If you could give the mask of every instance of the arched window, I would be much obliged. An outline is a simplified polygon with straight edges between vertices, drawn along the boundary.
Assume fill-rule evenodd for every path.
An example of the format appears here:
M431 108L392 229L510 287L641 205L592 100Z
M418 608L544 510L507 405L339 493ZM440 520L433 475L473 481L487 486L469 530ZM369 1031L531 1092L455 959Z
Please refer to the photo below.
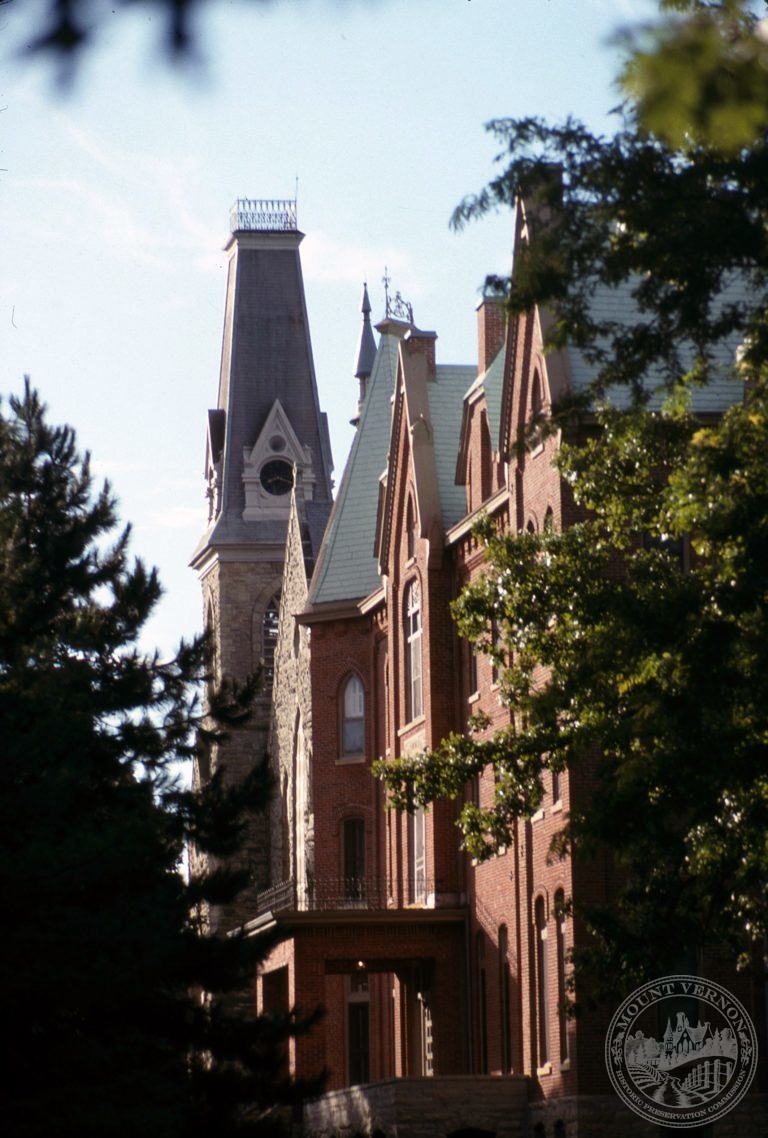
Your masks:
M538 1042L538 1063L541 1068L549 1062L548 998L547 951L547 930L544 901L543 897L538 897L535 904L536 975Z
M535 371L533 377L531 399L531 418L535 421L541 414L543 405L542 396L542 387L539 372Z
M278 637L279 625L279 612L280 596L279 592L272 597L267 606L262 619L262 650L261 654L262 666L262 694L271 694L274 680L275 651Z
M556 930L557 968L558 990L558 1014L560 1041L560 1061L565 1062L569 1057L569 1047L566 1010L566 963L565 924L566 916L563 890L559 890L555 893L554 902Z
M406 555L409 560L415 557L417 532L416 525L416 519L413 497L409 495L406 514Z
M415 579L408 587L405 600L406 677L406 721L410 721L423 715L422 666L422 619L419 582Z
M537 450L543 441L542 424L543 401L542 384L539 372L535 371L533 378L531 388L530 417L529 427L529 445L532 450Z
M342 688L341 703L341 755L361 754L364 750L364 690L363 685L359 677L353 673L347 679Z

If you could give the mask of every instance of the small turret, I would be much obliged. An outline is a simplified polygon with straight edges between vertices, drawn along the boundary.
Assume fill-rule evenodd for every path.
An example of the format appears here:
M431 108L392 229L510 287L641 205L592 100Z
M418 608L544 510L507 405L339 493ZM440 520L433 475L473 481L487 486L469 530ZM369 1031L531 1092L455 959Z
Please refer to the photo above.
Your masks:
M370 319L371 307L367 290L367 283L364 283L361 310L363 317L363 323L360 333L355 359L355 369L354 374L359 382L359 389L357 411L355 416L351 421L352 425L356 427L359 422L366 395L367 382L372 372L377 346Z

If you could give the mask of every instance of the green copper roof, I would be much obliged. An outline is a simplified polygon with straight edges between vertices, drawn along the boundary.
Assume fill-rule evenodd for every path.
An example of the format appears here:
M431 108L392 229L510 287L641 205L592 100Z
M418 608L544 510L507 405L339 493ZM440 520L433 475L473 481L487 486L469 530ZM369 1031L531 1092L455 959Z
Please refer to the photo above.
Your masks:
M466 514L466 496L464 486L455 484L456 457L459 446L464 394L476 373L475 367L470 365L438 365L436 371L436 383L428 385L431 418L434 430L434 446L437 481L443 528L448 529Z
M396 377L399 339L398 335L383 333L374 361L360 420L344 472L313 577L309 595L309 604L318 604L363 598L380 586L374 549L379 480L386 465L391 421L391 398Z

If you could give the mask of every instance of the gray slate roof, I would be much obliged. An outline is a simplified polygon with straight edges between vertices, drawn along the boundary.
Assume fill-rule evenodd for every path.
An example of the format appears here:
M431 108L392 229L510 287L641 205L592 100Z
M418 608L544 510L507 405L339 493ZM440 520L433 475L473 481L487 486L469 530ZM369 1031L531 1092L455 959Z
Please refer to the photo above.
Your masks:
M331 479L332 464L327 419L320 410L311 347L299 251L302 234L295 232L288 234L236 234L237 250L229 268L217 412L213 412L209 437L216 436L223 444L221 510L197 545L193 560L209 545L284 544L287 522L278 520L242 521L245 498L242 477L244 448L253 446L276 399L281 403L300 442L310 448L316 480L313 503L308 503L307 520L313 535L320 534L332 502Z
M478 389L484 389L490 435L494 445L494 449L498 449L500 435L502 398L505 374L506 346L506 341L500 349L485 372L479 373L465 393L465 399L472 395Z
M706 386L692 389L692 410L700 413L707 412L721 413L743 397L743 384L733 373L733 366L740 340L736 336L729 341L722 341L713 354L718 371ZM639 321L639 309L632 295L632 281L626 281L615 287L600 286L595 293L592 307L598 319L629 325ZM568 355L574 392L584 391L594 378L596 370L578 349L569 346ZM659 407L668 393L664 386L664 378L661 368L648 371L645 381L647 387L659 393L650 400L651 409ZM723 291L722 303L732 303L746 298L743 282L735 281ZM611 404L620 408L629 405L629 394L626 388L616 386L607 391L606 398ZM694 360L693 348L682 345L680 354L683 367L692 367Z

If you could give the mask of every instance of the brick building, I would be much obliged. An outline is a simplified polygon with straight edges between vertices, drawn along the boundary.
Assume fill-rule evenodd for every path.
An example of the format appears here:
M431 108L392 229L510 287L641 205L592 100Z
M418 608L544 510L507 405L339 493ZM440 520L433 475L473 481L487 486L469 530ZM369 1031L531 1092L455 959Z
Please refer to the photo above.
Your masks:
M512 844L487 863L475 864L459 850L455 804L443 802L409 815L386 811L382 787L370 774L373 760L431 747L481 709L495 728L508 722L492 661L458 638L449 614L450 601L482 568L483 554L471 526L481 510L514 532L569 525L574 507L551 462L559 436L535 439L520 458L512 447L520 425L587 381L586 365L572 352L543 354L546 314L536 311L508 322L503 306L488 298L478 306L478 360L470 367L440 364L435 333L418 329L408 306L388 296L376 343L365 290L356 372L360 385L355 438L330 516L330 462L309 352L294 216L277 232L275 210L238 214L233 232L218 410L210 412L206 469L212 506L209 527L195 555L222 673L242 674L266 657L270 690L245 751L260 749L266 729L278 789L271 816L253 842L262 887L218 920L244 926L251 936L277 928L281 937L256 979L256 1006L266 1010L327 1008L323 1022L291 1044L290 1067L299 1075L329 1070L328 1093L304 1108L304 1133L317 1138L340 1134L570 1138L658 1133L619 1103L603 1065L605 1022L568 1021L562 1011L568 952L579 932L563 908L566 897L605 897L607 875L548 857L552 838L571 803L589 788L552 774L541 810L516 828ZM716 1127L717 1138L767 1132L762 1100L754 1096ZM495 785L490 771L466 792L490 803ZM739 395L731 383L708 393L717 412ZM525 241L528 222L522 205L516 216L515 241Z

